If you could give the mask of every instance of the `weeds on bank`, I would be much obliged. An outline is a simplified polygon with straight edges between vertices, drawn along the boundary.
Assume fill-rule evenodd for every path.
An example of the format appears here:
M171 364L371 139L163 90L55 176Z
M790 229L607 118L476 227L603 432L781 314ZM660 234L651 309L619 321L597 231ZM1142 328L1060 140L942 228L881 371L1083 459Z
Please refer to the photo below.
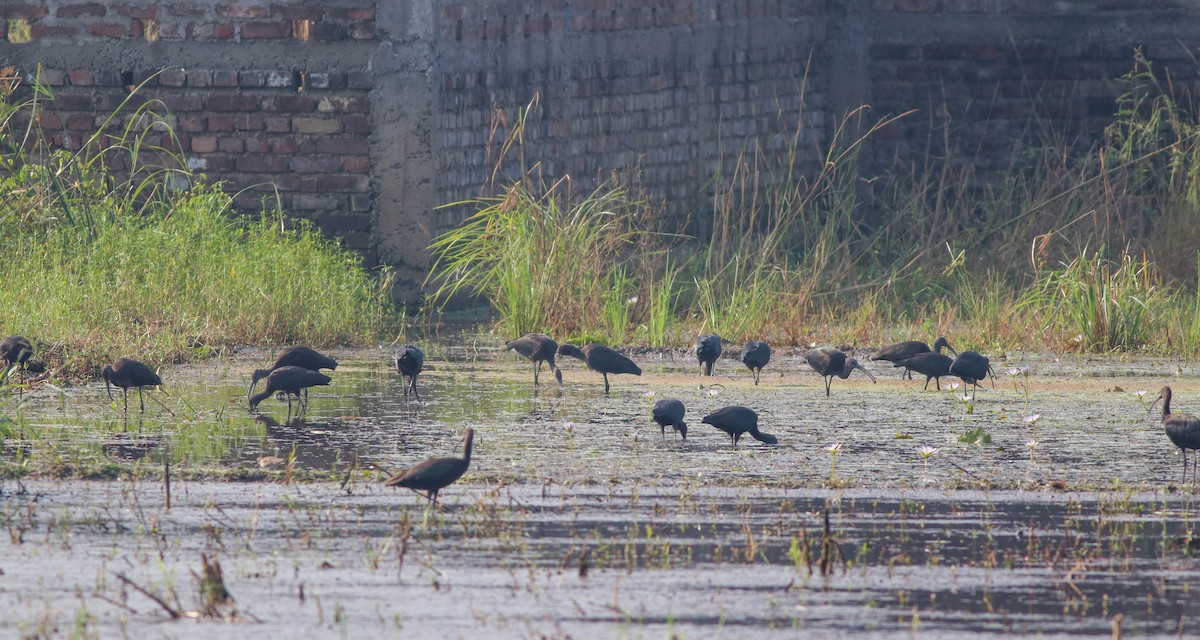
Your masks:
M265 209L253 220L235 213L230 196L191 172L174 136L172 116L156 101L139 103L136 89L74 152L54 148L38 126L40 115L54 106L50 89L34 81L28 99L18 99L20 82L11 76L0 84L0 232L8 241L0 279L24 284L0 290L0 325L6 334L21 333L35 341L39 356L60 370L90 373L115 356L129 354L153 363L202 358L223 345L258 343L337 344L359 342L379 334L388 325L387 274L375 279L364 272L360 257L327 240L307 221L288 218L279 209Z

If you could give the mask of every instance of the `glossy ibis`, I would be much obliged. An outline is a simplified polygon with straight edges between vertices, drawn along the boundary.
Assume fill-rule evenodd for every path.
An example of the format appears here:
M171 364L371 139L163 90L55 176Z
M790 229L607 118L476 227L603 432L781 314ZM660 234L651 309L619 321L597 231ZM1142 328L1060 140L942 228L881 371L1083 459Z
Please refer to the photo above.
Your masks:
M124 395L124 410L127 414L128 406L128 388L137 387L139 397L140 410L144 412L144 400L142 396L142 387L163 385L160 377L146 365L138 361L123 357L104 367L101 374L106 383L106 390L111 400L113 400L110 384L122 388Z
M10 368L15 365L25 365L30 359L34 353L32 345L29 340L21 336L14 335L6 338L0 343L0 357L6 362L6 368Z
M534 365L534 379L535 387L540 387L539 378L540 371L543 362L547 362L560 387L562 386L562 373L555 363L555 356L559 346L556 341L547 335L538 333L528 333L514 340L506 342L505 347L531 360Z
M660 427L661 436L665 439L665 427L670 426L681 435L683 440L686 440L687 432L687 425L683 420L685 413L684 403L677 399L663 399L654 403L652 410L652 418Z
M257 382L279 368L293 366L308 370L317 371L324 369L336 370L337 361L306 346L290 346L279 351L274 362L268 369L256 369L253 373L248 393L248 398L252 393ZM307 396L307 389L304 394Z
M951 346L945 337L939 336L935 341L932 349L922 341L905 341L888 346L879 351L871 360L890 361L895 365L899 366L903 360L918 354L931 352L940 354L943 346L956 356L958 352ZM911 373L906 369L904 373L911 379Z
M287 395L288 407L290 416L292 404L292 397L294 394L300 404L301 412L305 411L307 404L301 397L301 392L312 386L327 385L331 382L331 378L316 371L307 369L297 366L284 366L270 372L266 379L266 390L254 395L249 400L249 407L253 412L262 400L277 392L282 392Z
M465 433L465 441L464 454L462 458L453 457L431 458L401 471L393 475L384 481L385 486L401 487L408 488L418 493L424 491L430 503L436 502L439 491L459 479L469 467L472 451L473 429L468 428Z
M718 335L714 333L708 333L697 336L695 343L695 351L701 370L701 376L711 376L714 363L719 359L723 349L722 345L723 339Z
M761 442L774 445L778 442L776 436L758 431L758 416L754 411L743 406L731 405L722 408L704 417L701 421L729 434L735 450L741 436L747 433Z
M905 367L906 372L915 371L926 376L925 387L926 391L930 379L934 379L938 389L940 392L940 377L950 375L950 368L953 361L950 357L939 353L926 352L915 354L895 363L894 367Z
M741 353L741 361L753 372L754 376L755 385L758 385L762 368L768 364L771 356L771 351L769 346L766 342L760 341L751 341L746 343Z
M401 375L403 384L405 376L411 380L410 384L404 387L404 394L406 398L410 387L418 402L421 400L417 391L416 382L417 375L423 370L424 354L420 348L412 344L399 347L394 355L394 364L397 370Z
M994 388L995 375L988 358L974 351L964 351L957 356L950 365L949 373L962 379L965 383L973 385L972 394L972 401L974 398L975 390L978 386L978 381L985 379L990 375L992 379L992 387Z
M1164 386L1150 406L1151 411L1160 398L1163 402L1162 421L1166 433L1171 442L1181 449L1183 456L1183 482L1186 483L1187 455L1187 449L1200 449L1200 418L1184 414L1172 414L1170 407L1173 392L1169 386ZM1199 454L1193 454L1193 484L1196 484L1196 461Z
M561 355L574 357L586 363L589 368L601 373L604 377L606 396L610 389L608 374L631 374L641 376L642 370L631 359L606 346L592 343L581 348L574 345L564 344L559 347L558 352Z
M832 379L835 375L842 379L847 379L855 368L859 369L871 378L872 382L876 383L875 377L854 358L849 356L840 350L829 346L813 348L804 353L809 366L825 378L826 395L829 396Z

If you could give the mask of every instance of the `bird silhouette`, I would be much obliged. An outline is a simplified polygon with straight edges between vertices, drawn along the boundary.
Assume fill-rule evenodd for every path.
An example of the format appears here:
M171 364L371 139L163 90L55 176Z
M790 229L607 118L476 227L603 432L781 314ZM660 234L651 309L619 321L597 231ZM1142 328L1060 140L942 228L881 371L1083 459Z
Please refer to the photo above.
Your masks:
M758 428L758 416L754 411L743 406L731 405L722 408L704 417L701 421L729 434L735 450L741 436L747 433L761 442L774 445L778 442L776 437L771 434L760 432Z
M283 392L287 395L288 409L290 418L292 407L292 396L295 395L300 405L300 412L303 413L307 407L307 402L301 396L301 392L313 386L328 385L331 381L330 377L313 370L309 370L298 366L284 366L270 372L266 379L266 389L259 393L249 398L249 407L251 411L255 410L261 401L278 392Z
M974 351L964 351L957 356L950 365L949 373L962 379L965 383L973 385L972 392L972 400L974 400L975 392L979 381L991 376L993 389L995 382L995 375L988 358Z
M719 358L723 349L722 344L723 340L720 336L714 333L708 333L697 336L695 343L695 351L701 370L701 376L711 376L714 364Z
M687 436L687 425L683 420L685 413L685 406L679 399L663 399L658 401L653 405L652 412L653 419L660 427L661 436L665 439L665 428L670 426L681 435L684 441Z
M608 378L608 374L631 374L640 376L642 372L640 367L627 357L606 346L594 343L581 347L569 344L562 344L558 350L559 355L570 356L583 361L593 370L602 373L605 383L605 395L609 394L610 387Z
M906 371L915 371L926 376L924 388L927 390L929 379L935 379L938 391L940 388L940 377L950 375L950 368L953 361L950 357L940 353L926 352L913 355L893 364L894 367L905 367Z
M451 457L431 458L394 474L384 481L385 486L408 488L418 493L424 491L431 504L436 502L439 491L459 479L468 469L471 457L474 430L469 427L464 434L465 443L463 458Z
M124 412L128 412L128 388L137 387L139 397L140 410L144 412L144 400L142 396L142 386L162 386L162 380L158 375L142 362L123 357L117 359L111 364L104 367L102 374L106 384L106 390L110 399L114 401L110 384L122 388L124 395Z
M548 363L550 369L554 374L559 386L562 387L562 373L555 363L555 356L558 349L558 343L548 335L537 333L528 333L514 340L506 342L506 349L512 350L532 361L534 366L534 379L535 387L540 387L539 378L540 370L543 362Z
M1172 399L1172 389L1168 386L1164 386L1150 406L1151 411L1160 398L1163 402L1162 415L1162 422L1166 433L1171 442L1180 449L1183 455L1183 476L1182 483L1186 483L1187 457L1187 449L1200 450L1200 418L1184 414L1171 412L1170 404ZM1196 477L1197 458L1200 454L1193 454L1193 484L1196 484Z
M420 348L412 344L399 347L394 355L394 364L397 370L401 375L403 384L405 376L409 378L411 383L404 387L404 394L406 398L410 387L418 402L421 400L417 391L416 382L417 375L423 370L424 354Z
M754 375L755 385L758 385L762 368L766 366L770 361L771 353L770 347L766 342L760 341L751 341L746 343L741 353L741 361L751 370Z
M951 346L945 337L939 336L935 341L932 349L924 341L906 341L890 345L882 349L872 357L872 360L880 360L889 361L898 366L907 358L923 353L941 353L943 346L957 356L958 352ZM911 373L907 368L902 375L907 375L911 380Z
M7 377L8 372L15 366L20 366L22 370L22 381L28 368L29 362L34 352L31 342L23 336L15 335L5 338L0 344L0 356L5 362L5 368L3 377Z
M855 368L859 369L871 378L872 382L876 383L875 377L854 358L849 356L840 350L829 346L823 346L808 350L804 355L810 367L824 377L827 398L830 394L831 379L836 376L842 379L847 379Z
M291 346L283 349L277 354L275 360L271 366L265 369L256 369L253 373L247 395L249 399L257 382L279 368L293 366L308 370L317 371L324 369L336 370L337 361L306 346ZM307 399L307 389L304 395Z

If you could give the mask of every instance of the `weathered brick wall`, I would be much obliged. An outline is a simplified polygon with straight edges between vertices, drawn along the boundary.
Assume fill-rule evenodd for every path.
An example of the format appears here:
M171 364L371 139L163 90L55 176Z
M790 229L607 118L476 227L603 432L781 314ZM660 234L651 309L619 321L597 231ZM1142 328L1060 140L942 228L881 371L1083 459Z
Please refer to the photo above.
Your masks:
M0 4L0 63L31 69L42 63L57 98L56 112L42 121L58 143L71 148L126 97L126 87L168 67L145 91L170 107L190 163L239 192L239 205L252 208L277 185L282 204L294 214L310 218L369 258L398 268L398 297L413 297L430 263L425 247L436 232L458 221L467 212L435 206L479 194L490 173L496 141L489 126L499 111L511 120L536 94L540 99L528 121L523 155L550 178L571 174L578 189L588 189L611 171L636 171L651 195L666 200L667 214L695 221L709 216L711 177L751 142L775 154L795 134L801 142L800 169L815 170L844 112L866 103L872 117L916 111L873 137L861 156L868 172L943 155L942 131L956 141L951 153L985 173L1006 163L1016 139L1031 139L1035 124L1087 144L1109 121L1121 86L1113 81L1131 68L1134 47L1142 46L1158 74L1182 95L1197 90L1200 6L1188 0L397 0L175 2L21 0Z

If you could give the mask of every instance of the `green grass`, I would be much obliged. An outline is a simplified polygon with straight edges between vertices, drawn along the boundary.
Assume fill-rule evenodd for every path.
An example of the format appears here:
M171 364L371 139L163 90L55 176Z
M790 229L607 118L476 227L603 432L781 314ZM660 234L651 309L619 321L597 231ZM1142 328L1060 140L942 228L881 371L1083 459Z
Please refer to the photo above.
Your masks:
M44 87L36 86L33 99L16 104L10 101L15 80L0 84L0 223L0 232L6 240L6 257L0 264L0 282L20 284L0 289L0 326L6 334L22 334L36 342L38 356L67 371L94 372L104 362L123 354L155 363L204 357L218 347L241 344L308 343L318 345L361 343L378 335L391 324L387 274L376 278L365 273L358 255L323 237L311 224L268 209L253 219L236 214L229 195L190 172L175 147L170 115L153 102L137 105L133 94L77 153L50 149L43 142L34 117L53 98ZM125 167L119 174L109 166Z

